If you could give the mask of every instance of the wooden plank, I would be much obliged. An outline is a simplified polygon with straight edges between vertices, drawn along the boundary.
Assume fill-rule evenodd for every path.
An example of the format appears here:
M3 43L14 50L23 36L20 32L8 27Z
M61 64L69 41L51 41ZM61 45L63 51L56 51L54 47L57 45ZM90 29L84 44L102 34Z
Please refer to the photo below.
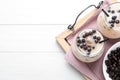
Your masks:
M38 53L40 52L36 53L32 52L28 53L18 52L20 53L14 52L4 52L0 53L0 80L83 80L82 76L79 74L80 73L71 67L72 66L67 65L67 63L64 58L64 54L61 54L64 52L49 52L43 53L45 52ZM73 76L70 76L71 75Z
M98 0L97 1L93 0L95 1L87 0L74 0L76 1L72 0L0 0L0 24L69 24L73 22L76 17L77 14L86 7L86 6L92 4L89 2L96 2L97 4ZM83 4L85 5L82 5Z
M58 46L58 44L56 44L55 36L65 29L66 29L66 25L0 25L0 51L28 51L28 52L30 51L35 52L33 51L48 52L63 52Z

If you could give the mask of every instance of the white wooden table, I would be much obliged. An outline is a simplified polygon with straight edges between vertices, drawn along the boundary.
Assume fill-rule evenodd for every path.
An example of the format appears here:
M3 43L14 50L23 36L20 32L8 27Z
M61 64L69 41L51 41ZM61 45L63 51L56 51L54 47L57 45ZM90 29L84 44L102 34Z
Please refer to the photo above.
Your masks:
M83 80L83 79L79 72L76 70L65 61L64 56L65 55L63 51L56 42L55 37L56 36L67 28L68 25L73 23L76 17L82 9L83 10L88 5L92 3L98 4L99 0L94 1L92 0L40 0L0 0L0 80Z

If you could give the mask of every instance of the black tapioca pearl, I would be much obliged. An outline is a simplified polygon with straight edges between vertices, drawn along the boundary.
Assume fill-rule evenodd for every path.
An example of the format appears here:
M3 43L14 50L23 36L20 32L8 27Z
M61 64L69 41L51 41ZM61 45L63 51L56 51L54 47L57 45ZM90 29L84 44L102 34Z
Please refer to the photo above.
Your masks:
M114 53L114 50L111 50L111 54Z
M96 30L92 30L92 33L96 33Z
M82 39L83 44L85 41L85 39Z
M113 64L113 67L116 67L116 64Z
M114 55L115 54L116 54L116 51L114 51L114 53L111 53L112 58Z
M85 33L82 37L85 38L86 38L86 37Z
M100 42L96 39L95 42L96 43Z
M83 48L82 44L81 46L80 44L80 48Z
M111 13L115 13L114 9L113 11L112 9Z
M114 55L113 59L117 61L117 59Z
M84 44L85 43L81 43L80 46L80 48L83 48Z
M110 71L110 69L107 69L106 72L109 73Z
M108 13L112 12L110 11L112 10L108 10Z
M120 51L120 47L119 46L116 50L119 52Z
M102 37L97 37L97 40L100 40L101 38Z
M83 49L86 50L89 48L87 46L83 46Z
M120 13L120 10L118 10L118 13Z
M88 49L88 52L91 52L91 48L88 47L87 51Z
M89 35L93 35L93 34L90 30Z
M118 20L114 21L117 23L115 24L119 24L120 21Z
M112 59L111 55L109 53L108 55L108 59Z
M111 23L115 23L115 20L111 20Z
M80 46L81 49L83 49L83 46Z
M115 66L115 71L118 71L119 70L116 66L115 64L114 68Z
M82 42L79 38L79 40L77 40L77 43L81 43Z
M118 46L116 49L118 52L120 49Z
M108 67L110 65L110 61L109 60L105 60L105 63Z
M112 55L110 54L108 54L108 57L112 57Z
M116 20L117 16L112 16L112 19L115 20Z
M109 27L112 29L114 27Z
M76 41L79 41L80 39L80 37L78 37L77 36Z
M83 47L87 45L85 43L81 43L81 44L79 45Z
M113 25L112 23L110 28L114 27L114 23Z
M89 34L88 32L86 33L85 34L86 37L90 35Z
M88 52L87 55L90 55L90 52Z
M120 77L116 77L116 80L120 80Z
M112 67L111 70L114 70L116 68Z
M95 49L95 47L92 47L92 49Z
M94 36L93 35L93 39L96 39L98 37Z
M84 43L80 44L83 46L86 46L86 44Z
M79 35L78 37L77 35L77 39L80 39Z

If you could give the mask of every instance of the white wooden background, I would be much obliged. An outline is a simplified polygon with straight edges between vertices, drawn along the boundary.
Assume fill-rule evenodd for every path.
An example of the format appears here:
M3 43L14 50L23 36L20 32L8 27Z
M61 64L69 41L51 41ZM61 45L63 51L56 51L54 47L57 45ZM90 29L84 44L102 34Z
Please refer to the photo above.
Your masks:
M75 19L79 12L83 10L86 7L91 4L98 4L99 0L70 0L0 0L0 80L83 80L83 79L79 72L72 67L65 61L64 56L65 55L63 51L56 42L55 37L56 36L67 28L68 25L73 23Z

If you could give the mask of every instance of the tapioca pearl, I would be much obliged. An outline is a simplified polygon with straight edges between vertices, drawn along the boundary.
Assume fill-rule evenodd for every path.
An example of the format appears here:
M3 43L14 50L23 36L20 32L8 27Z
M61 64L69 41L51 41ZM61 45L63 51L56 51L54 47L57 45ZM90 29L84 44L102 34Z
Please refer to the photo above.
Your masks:
M80 38L78 35L76 39L77 41L81 39Z
M82 42L80 45L80 48L84 48L82 47L84 46Z
M89 35L93 35L93 32L91 31L90 30Z
M120 13L120 10L116 11L119 13Z
M92 33L96 33L96 30L92 30Z
M81 37L86 38L87 36L85 34Z
M117 49L116 49L119 53L120 51L120 47L117 47Z
M116 12L114 11L113 9L111 12L112 14Z
M112 16L112 19L115 20L116 20L117 16Z
M115 20L111 20L111 23L115 23Z
M87 50L89 52L91 52L91 48L89 46Z
M80 47L82 50L83 47L80 43Z
M114 26L114 24L111 24L110 28L113 28Z
M112 23L110 20L109 23Z
M77 38L76 41L77 43L81 43L81 42L80 38Z
M85 39L82 39L82 42L85 43Z
M86 46L86 43L81 43L81 46Z
M77 39L80 39L79 35L78 37L77 35Z
M83 36L83 38L85 38L89 36L90 35L86 32Z
M80 45L81 44L77 43L77 47L80 47Z
M97 40L100 41L101 37L97 37Z
M114 21L117 23L115 24L119 24L119 20Z
M108 12L109 13L112 11L109 9Z
M90 55L90 52L88 52L87 55Z
M92 49L95 49L95 47L92 47Z
M95 41L95 43L98 43L99 42L96 38Z
M79 40L79 36L77 36L76 40Z
M90 31L88 33L89 36L93 35L93 33L94 32Z
M88 31L87 33L84 34L88 37L89 35Z
M87 46L83 46L83 49L86 50L89 48Z
M77 39L77 43L81 43L83 42L79 39L78 41Z
M94 36L93 35L93 39L96 39L98 37Z

